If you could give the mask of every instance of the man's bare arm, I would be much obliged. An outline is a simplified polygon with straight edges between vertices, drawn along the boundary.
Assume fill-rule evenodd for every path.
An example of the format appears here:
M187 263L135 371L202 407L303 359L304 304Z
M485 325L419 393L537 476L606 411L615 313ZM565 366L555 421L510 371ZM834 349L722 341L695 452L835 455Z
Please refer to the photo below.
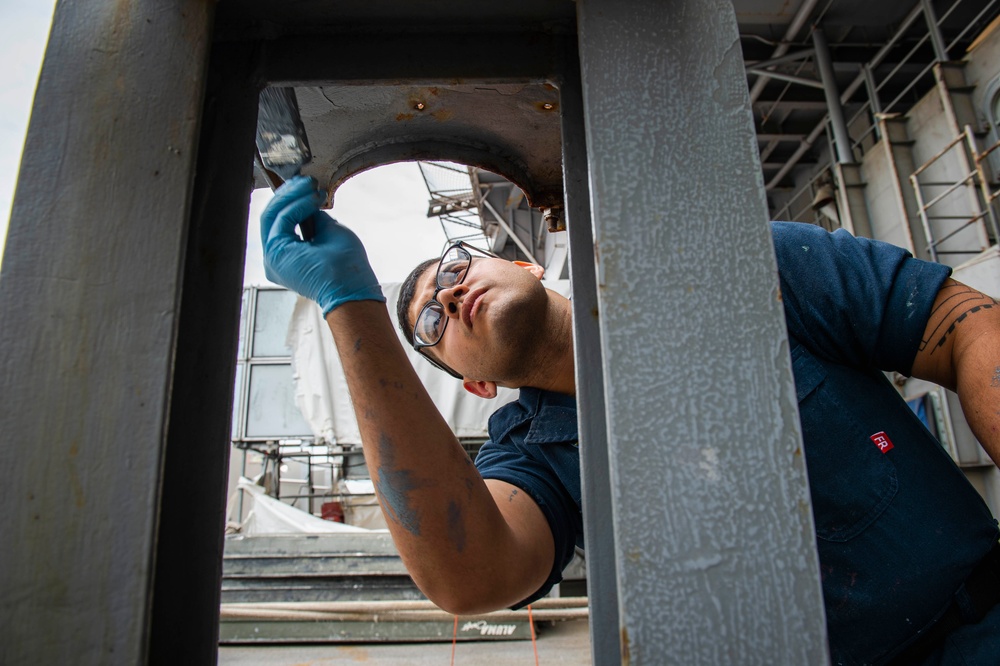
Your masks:
M426 392L399 343L384 305L371 300L345 303L326 316L343 365L361 432L366 460L393 539L411 576L427 597L448 611L466 614L511 606L535 592L547 578L555 555L552 535L543 513L529 496L508 484L494 480L484 482Z
M995 463L1000 462L1000 303L985 294L949 278L938 293L918 352L913 364L912 374L916 377L934 382L957 392L967 420L975 435Z
M510 492L495 482L486 486L420 383L396 336L384 304L385 299L359 238L318 209L325 196L310 177L295 177L280 187L261 215L261 233L266 277L316 302L325 314L339 351L361 431L366 459L393 538L412 577L430 599L457 614L489 610L516 603L539 589L551 568L554 550L550 529L536 504L522 492L508 502L494 499ZM311 221L314 234L307 242L294 233L297 226Z

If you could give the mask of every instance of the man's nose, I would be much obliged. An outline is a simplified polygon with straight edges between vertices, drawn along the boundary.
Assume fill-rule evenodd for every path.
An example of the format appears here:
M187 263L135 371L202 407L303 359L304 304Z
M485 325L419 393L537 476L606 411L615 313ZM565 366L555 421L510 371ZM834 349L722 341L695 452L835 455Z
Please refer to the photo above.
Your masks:
M437 296L437 300L441 303L447 316L454 318L460 318L462 302L467 291L462 283L454 286L441 289Z

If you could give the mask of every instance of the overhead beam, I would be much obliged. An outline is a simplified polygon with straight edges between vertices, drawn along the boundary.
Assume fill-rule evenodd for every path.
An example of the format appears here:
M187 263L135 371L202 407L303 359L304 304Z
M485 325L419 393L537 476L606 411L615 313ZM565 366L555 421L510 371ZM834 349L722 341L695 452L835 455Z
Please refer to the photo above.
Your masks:
M759 141L770 141L793 142L797 142L803 140L807 134L801 133L785 133L759 132L755 135Z
M783 99L779 100L758 100L752 107L757 110L763 109L771 111L775 110L802 111L825 111L827 107L824 101Z
M446 82L478 82L515 83L556 81L560 54L567 45L569 36L552 33L531 32L505 33L468 31L460 33L409 32L381 33L376 36L364 34L338 34L335 39L320 35L288 37L262 42L261 75L268 84L283 86L311 86L355 81L430 84Z

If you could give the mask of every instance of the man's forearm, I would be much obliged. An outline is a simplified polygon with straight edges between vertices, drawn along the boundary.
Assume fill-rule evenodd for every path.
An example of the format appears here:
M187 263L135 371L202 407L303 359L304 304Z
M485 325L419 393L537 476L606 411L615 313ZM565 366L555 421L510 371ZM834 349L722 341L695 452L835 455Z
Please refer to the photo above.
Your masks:
M958 393L967 420L974 433L994 462L1000 464L1000 303L985 294L949 278L937 294L921 345L913 364L913 375L937 383Z
M512 605L535 590L542 581L517 569L519 561L533 570L547 572L551 563L522 562L525 554L487 487L421 383L399 343L383 303L362 301L343 305L326 316L342 361L360 429L366 460L391 534L407 567L419 587L436 603L466 612Z

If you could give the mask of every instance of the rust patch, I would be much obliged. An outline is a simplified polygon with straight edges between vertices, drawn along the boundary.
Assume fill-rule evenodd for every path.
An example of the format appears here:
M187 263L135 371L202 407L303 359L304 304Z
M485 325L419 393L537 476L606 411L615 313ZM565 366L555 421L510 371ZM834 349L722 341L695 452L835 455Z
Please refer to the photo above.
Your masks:
M449 110L439 110L441 111L436 111L431 114L437 121L446 121L453 117L453 112Z
M620 632L621 662L622 666L628 666L630 663L630 657L629 636L627 628L623 626Z
M396 121L407 121L413 119L414 114L410 113L399 113L396 117Z

